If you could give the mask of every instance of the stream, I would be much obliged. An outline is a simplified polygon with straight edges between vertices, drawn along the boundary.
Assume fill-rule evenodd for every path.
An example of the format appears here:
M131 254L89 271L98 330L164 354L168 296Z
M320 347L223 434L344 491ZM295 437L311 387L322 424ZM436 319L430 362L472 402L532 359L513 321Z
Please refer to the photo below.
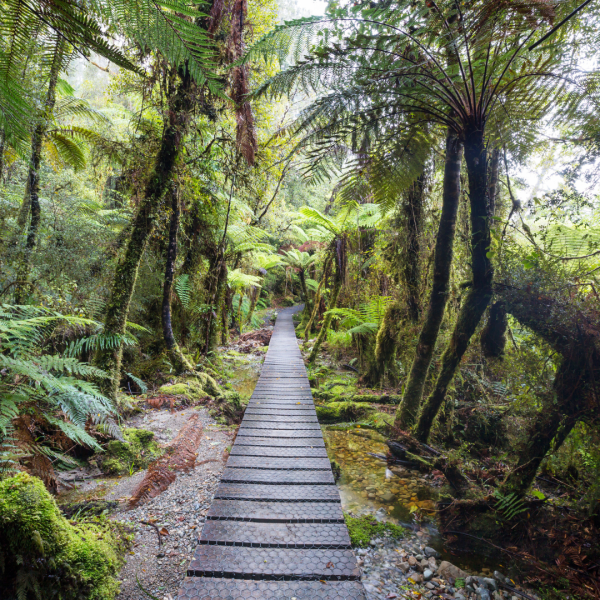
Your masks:
M324 438L330 460L335 460L340 467L341 473L337 483L340 492L343 510L356 516L375 513L379 519L398 524L410 529L428 545L438 551L442 560L446 560L466 571L486 575L497 569L505 570L506 566L499 563L497 557L487 556L479 549L469 552L470 543L465 544L465 552L458 553L447 549L437 527L435 505L438 496L437 489L420 472L397 466L388 467L385 461L371 454L385 455L388 451L384 437L375 431L359 426L350 429L333 425L323 427Z

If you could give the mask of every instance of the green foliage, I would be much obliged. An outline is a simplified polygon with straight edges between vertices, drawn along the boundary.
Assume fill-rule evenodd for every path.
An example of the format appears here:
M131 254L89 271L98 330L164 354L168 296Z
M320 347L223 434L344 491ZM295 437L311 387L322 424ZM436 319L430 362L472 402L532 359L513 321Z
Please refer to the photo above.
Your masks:
M112 521L97 519L74 524L62 516L54 500L46 490L41 480L20 472L17 476L0 480L0 586L3 591L3 597L24 600L77 600L84 598L91 600L110 600L116 597L119 587L116 576L124 560L124 554L129 544L129 538L118 524Z
M102 371L71 356L43 354L41 350L56 326L62 324L99 327L91 320L78 317L68 317L41 308L3 305L0 309L0 365L2 372L0 379L0 462L13 462L4 453L10 454L11 440L14 427L12 421L22 412L30 413L41 419L76 443L100 450L99 445L86 429L89 422L104 426L113 436L120 437L120 430L114 421L114 408L108 400L89 379L97 380L106 377ZM41 446L36 450L37 443L29 451L41 451Z
M512 521L517 516L527 510L527 509L521 496L516 493L512 493L504 495L497 489L494 494L496 499L495 508L502 516L506 521Z
M143 429L134 429L132 428L123 430L123 441L113 440L107 444L101 466L102 471L110 475L120 475L147 468L150 463L161 455L162 451L154 440L154 433Z
M361 517L353 517L345 512L344 518L350 537L351 542L354 547L367 547L372 539L379 537L390 538L396 540L401 539L405 534L405 530L400 526L385 522L378 522L372 515L365 515Z

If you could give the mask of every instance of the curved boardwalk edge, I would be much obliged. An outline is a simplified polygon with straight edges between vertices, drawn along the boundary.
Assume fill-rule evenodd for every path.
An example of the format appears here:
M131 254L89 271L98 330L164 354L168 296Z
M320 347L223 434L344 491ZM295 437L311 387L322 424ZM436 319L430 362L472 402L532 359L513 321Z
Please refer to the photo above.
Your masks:
M280 311L256 388L251 398L198 542L198 546L178 595L178 600L234 600L246 598L260 600L367 600L342 513L339 494L334 481L317 418L306 372L297 342L292 320L296 308Z

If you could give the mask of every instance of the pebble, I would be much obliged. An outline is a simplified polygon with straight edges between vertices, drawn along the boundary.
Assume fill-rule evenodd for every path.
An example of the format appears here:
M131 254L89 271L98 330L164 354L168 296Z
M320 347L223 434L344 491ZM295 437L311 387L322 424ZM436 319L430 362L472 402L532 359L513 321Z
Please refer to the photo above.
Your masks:
M503 575L495 572L493 577L483 577L475 575L468 575L447 561L443 561L438 565L435 558L442 558L436 550L426 545L431 535L426 530L408 531L405 537L398 541L385 536L372 539L368 548L357 549L356 554L360 557L362 578L368 600L385 600L396 597L407 597L408 589L415 598L419 595L430 600L499 600L520 600L498 587L498 581L503 583ZM451 572L465 575L467 586L460 588L455 587L455 576L446 575L448 579L438 573L438 568L446 573ZM487 574L490 570L482 571Z

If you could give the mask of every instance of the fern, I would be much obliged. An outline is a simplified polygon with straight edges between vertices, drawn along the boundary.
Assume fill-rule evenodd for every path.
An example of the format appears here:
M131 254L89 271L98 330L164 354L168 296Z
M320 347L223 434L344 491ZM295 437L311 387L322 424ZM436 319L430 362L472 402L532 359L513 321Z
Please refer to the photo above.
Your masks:
M498 490L496 490L495 494L496 501L495 508L503 517L505 519L509 521L513 520L516 516L526 511L527 509L522 498L515 493L512 493L505 496Z
M1 305L0 311L0 463L9 464L17 459L19 452L15 452L14 420L24 411L36 420L45 423L45 427L60 431L75 443L97 450L102 450L86 428L89 422L103 426L114 436L121 437L120 430L114 421L114 408L109 399L103 396L94 382L107 376L103 371L76 358L84 349L90 350L103 343L122 343L124 339L104 336L100 333L78 340L70 345L64 355L53 355L43 354L41 349L58 324L65 324L92 327L101 332L101 325L95 322L81 317L69 317L38 307ZM56 450L39 442L20 442L17 449L21 454L31 452L52 455Z
M188 274L184 274L177 277L174 284L175 289L178 297L181 303L185 309L189 309L191 298L191 291L190 278Z

